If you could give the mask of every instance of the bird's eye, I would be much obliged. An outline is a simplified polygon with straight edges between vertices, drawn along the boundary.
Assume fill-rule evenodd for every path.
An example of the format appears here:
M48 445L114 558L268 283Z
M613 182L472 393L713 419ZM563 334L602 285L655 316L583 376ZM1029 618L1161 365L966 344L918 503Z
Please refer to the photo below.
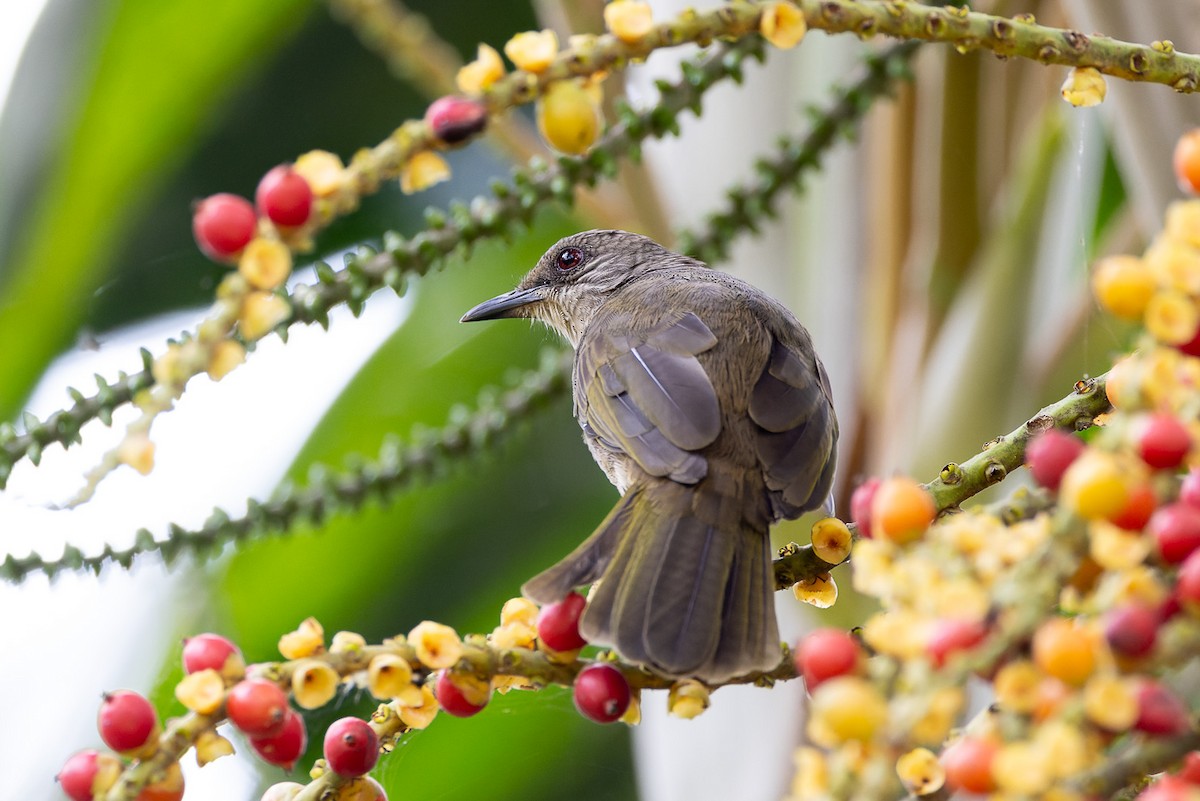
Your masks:
M579 266L584 260L584 255L581 249L576 247L568 247L559 252L556 259L556 266L561 271L569 271Z

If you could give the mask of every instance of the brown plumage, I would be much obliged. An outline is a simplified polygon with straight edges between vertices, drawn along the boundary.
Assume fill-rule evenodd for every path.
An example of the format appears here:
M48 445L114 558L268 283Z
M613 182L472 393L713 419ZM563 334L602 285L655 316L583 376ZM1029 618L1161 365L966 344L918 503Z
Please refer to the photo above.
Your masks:
M556 242L514 291L480 304L463 316L464 321L513 317L540 319L567 337L576 349L573 376L575 414L594 458L623 497L594 533L569 555L525 584L522 592L540 604L559 600L574 588L599 582L582 616L581 631L590 642L612 646L627 659L672 676L692 676L712 682L775 667L782 656L773 605L774 586L768 530L774 520L796 517L825 503L832 483L838 430L827 378L806 331L785 307L744 282L665 249L646 237L621 231L587 231Z

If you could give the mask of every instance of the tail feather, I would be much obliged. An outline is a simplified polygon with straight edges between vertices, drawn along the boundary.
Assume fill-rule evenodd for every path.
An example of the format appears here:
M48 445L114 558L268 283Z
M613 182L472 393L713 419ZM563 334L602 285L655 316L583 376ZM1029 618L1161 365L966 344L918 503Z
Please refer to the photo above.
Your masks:
M612 646L625 658L673 676L692 676L713 682L776 666L781 656L774 614L769 545L766 532L747 522L711 521L692 495L703 488L685 487L663 479L633 486L592 536L560 563L525 583L524 594L540 603L556 601L576 586L599 580L580 622L581 633L592 643Z

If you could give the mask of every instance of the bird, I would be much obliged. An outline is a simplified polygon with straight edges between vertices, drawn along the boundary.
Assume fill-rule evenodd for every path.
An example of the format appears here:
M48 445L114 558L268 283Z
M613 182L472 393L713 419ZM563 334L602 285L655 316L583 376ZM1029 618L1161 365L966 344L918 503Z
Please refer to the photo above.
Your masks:
M744 281L668 249L646 236L619 230L591 230L567 236L549 248L514 290L480 303L461 317L463 322L513 318L538 320L565 337L574 349L572 373L573 410L593 458L622 496L596 530L569 555L523 584L522 595L540 604L556 603L578 588L592 587L578 626L587 642L613 648L624 659L671 678L692 678L713 684L777 668L784 656L774 609L774 578L768 528L777 520L794 518L828 503L834 476L838 427L829 380L808 332L785 306Z

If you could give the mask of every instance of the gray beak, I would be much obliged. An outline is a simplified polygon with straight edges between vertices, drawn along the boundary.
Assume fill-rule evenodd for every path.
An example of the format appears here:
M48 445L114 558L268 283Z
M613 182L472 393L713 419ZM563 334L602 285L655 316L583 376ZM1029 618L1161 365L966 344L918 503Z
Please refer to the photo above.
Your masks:
M517 289L485 301L472 308L462 316L460 322L468 322L526 316L514 312L519 309L530 304L538 302L544 298L547 287L543 285L537 285L523 289Z

